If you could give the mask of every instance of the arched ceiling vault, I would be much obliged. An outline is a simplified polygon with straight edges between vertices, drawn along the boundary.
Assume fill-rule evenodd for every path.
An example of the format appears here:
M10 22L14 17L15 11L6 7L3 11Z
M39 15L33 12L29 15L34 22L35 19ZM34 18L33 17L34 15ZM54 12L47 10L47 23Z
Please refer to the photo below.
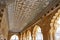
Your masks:
M26 26L27 28L27 26L30 22L31 24L33 20L33 22L36 20L37 16L42 10L48 6L48 4L53 0L3 0L3 2L7 3L5 4L10 4L8 5L6 5L8 10L8 16L9 26L9 30L13 32L18 32L22 31Z
M9 21L9 30L13 32L19 32L25 28L23 27L25 27L31 22L34 20L36 20L35 17L37 17L38 14L41 10L42 12L42 8L43 10L46 6L47 8L47 6L51 0L15 0L15 2L11 3L8 5L8 9Z

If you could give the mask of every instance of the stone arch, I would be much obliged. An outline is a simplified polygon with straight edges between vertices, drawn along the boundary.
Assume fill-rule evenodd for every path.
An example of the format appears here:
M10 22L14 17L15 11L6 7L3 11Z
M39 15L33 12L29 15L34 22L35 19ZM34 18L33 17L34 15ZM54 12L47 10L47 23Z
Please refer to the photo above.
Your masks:
M39 40L43 40L43 37L40 26L36 25L35 26L33 29L33 40L38 40L37 36L38 31L40 33L38 35L40 35Z
M27 32L27 40L32 40L31 33L31 31L29 29Z
M21 39L26 40L26 34L27 33L23 32L23 38Z
M3 34L0 34L0 40L4 40L4 38Z
M23 38L22 32L20 35L20 40L24 39Z
M11 36L10 40L19 40L19 39L18 35L15 34Z
M59 24L56 24L60 22L59 19L60 21L59 17L60 19L60 8L57 13L56 12L52 19L50 24L51 28L50 32L51 36L50 35L51 40L57 40L55 38L55 34Z

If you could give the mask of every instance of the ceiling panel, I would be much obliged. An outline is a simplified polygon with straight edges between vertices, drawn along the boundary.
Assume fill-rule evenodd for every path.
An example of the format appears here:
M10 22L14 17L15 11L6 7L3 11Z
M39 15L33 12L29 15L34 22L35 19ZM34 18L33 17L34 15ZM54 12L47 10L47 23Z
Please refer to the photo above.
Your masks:
M36 20L35 18L38 14L40 12L46 7L47 7L47 6L51 0L15 0L14 2L9 4L8 6L7 4L8 9L8 13L9 21L9 30L13 32L19 32L24 29L25 26L26 28L26 24L27 25L31 22L32 24L32 20L34 20L35 19Z

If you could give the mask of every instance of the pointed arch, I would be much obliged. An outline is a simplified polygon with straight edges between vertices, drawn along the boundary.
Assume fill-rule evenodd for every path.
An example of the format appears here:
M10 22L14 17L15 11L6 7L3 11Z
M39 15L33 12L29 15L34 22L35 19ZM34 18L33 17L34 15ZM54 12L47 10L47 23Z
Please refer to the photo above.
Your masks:
M26 33L24 31L23 36L23 40L26 40Z
M20 39L21 40L23 40L23 36L21 32Z
M11 40L19 40L19 39L18 35L12 35L10 39Z
M33 40L43 40L43 37L40 26L36 25L35 26L33 30Z
M51 29L53 36L53 38L51 34L52 39L51 37L51 39L55 40L59 40L60 38L60 8L57 13L56 12L54 17L53 15L53 19L52 19L50 24L52 31Z
M4 38L3 34L0 34L0 40L4 40Z
M31 31L29 29L27 32L27 40L32 40L31 35Z

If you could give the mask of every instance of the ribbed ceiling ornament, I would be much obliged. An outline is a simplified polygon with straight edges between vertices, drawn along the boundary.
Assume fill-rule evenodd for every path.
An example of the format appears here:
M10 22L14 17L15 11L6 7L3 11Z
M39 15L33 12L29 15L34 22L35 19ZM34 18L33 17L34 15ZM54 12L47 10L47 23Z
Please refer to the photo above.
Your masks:
M9 21L9 26L11 27L9 27L11 31L16 32L14 31L18 32L19 30L19 32L30 23L32 23L33 19L35 22L37 15L39 15L40 12L46 7L47 7L50 2L51 1L53 0L15 0L15 2L14 2L9 5L8 4L8 9ZM16 29L17 29L17 30L16 31Z

